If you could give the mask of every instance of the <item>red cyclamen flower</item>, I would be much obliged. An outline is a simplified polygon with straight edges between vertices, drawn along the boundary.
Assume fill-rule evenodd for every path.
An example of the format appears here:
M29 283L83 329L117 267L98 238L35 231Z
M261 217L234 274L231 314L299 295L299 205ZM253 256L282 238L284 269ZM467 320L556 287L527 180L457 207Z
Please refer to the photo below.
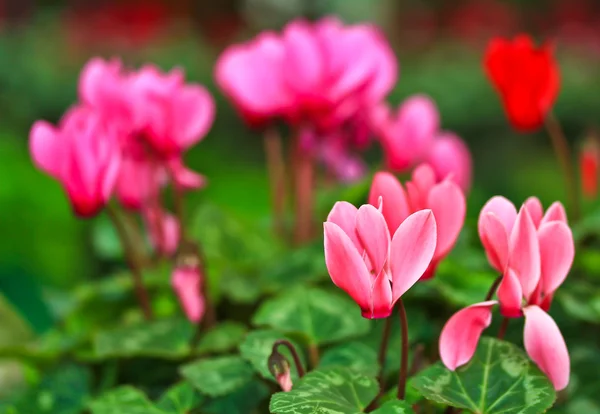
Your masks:
M436 247L436 222L431 210L423 210L406 217L394 232L392 238L382 212L371 205L363 205L358 209L348 202L337 202L332 209L324 226L325 259L328 271L334 284L346 292L360 307L364 318L384 318L389 316L397 300L413 285L419 280L431 262Z
M502 197L494 197L483 207L479 221L480 236L491 264L504 275L497 292L498 301L493 300L472 305L458 312L449 319L442 331L439 345L441 359L448 368L453 370L469 361L474 354L481 332L491 324L492 307L499 303L502 315L511 318L525 317L524 338L525 349L531 358L549 378L557 391L565 388L568 384L570 372L569 354L564 340L557 325L547 313L555 291L565 280L574 259L574 245L572 233L566 221L566 216L561 203L555 203L544 213L538 198L529 198L518 213L511 202Z
M593 199L596 197L598 189L598 180L600 172L600 148L597 142L593 139L588 138L581 149L580 156L580 169L581 183L583 194L588 198Z
M78 106L69 110L63 117L57 128L44 121L37 121L33 126L30 133L30 150L35 164L42 170L61 182L67 193L75 213L83 217L94 216L109 200L116 182L121 162L121 158L115 130L104 124L97 114L87 107Z
M541 127L558 94L559 88L559 68L554 58L552 45L546 44L536 48L531 38L525 34L515 37L512 41L500 38L493 38L487 48L484 60L484 66L489 77L500 96L510 122L515 129L525 132L535 130Z
M466 200L461 188L449 177L438 183L433 170L430 166L422 164L413 171L412 180L406 183L407 192L395 176L387 172L378 172L374 177L369 196L369 204L378 205L380 197L383 201L382 212L392 235L400 225L410 214L423 209L430 209L435 217L437 225L437 242L433 260L421 279L425 280L434 276L436 266L451 250L457 239L464 223L466 208Z

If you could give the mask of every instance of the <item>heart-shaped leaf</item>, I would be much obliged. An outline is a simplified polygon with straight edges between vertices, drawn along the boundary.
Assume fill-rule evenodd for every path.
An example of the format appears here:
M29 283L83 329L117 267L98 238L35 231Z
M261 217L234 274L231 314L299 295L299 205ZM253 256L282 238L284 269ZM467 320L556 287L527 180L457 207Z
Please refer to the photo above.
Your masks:
M184 381L168 389L161 397L155 406L169 414L188 414L193 409L198 406L203 402L204 398L189 382Z
M332 368L313 371L306 375L295 385L291 391L277 393L272 396L270 404L270 412L278 414L313 414L317 412L322 412L330 414L349 414L362 413L377 395L379 388L377 381L373 378L357 373L345 368Z
M257 406L267 398L269 394L269 389L264 382L257 380L253 380L226 396L212 399L202 408L202 414L246 414L256 412Z
M89 406L92 414L112 414L116 413L129 414L165 414L165 412L157 408L153 404L142 391L130 386L123 386L112 390L104 394L90 403Z
M251 367L245 360L238 356L228 356L224 357L204 359L185 365L180 368L180 374L205 395L214 397L221 396L234 391L249 382L252 378L254 373Z
M394 401L389 401L385 403L380 407L372 412L372 414L414 414L414 410L412 408L410 404L405 401L397 400L392 400Z
M356 372L371 376L377 376L379 371L379 364L377 360L377 353L369 346L359 342L348 342L337 346L326 351L323 355L319 364L319 368L337 367L346 367Z
M474 356L469 363L455 371L450 371L439 362L426 369L413 379L412 384L429 400L465 409L478 414L535 414L544 412L554 403L556 396L552 385L543 373L530 361L522 350L510 343L490 338L482 338Z
M261 326L268 326L287 333L303 333L311 344L325 344L332 343L362 335L369 330L369 324L367 320L361 317L359 307L350 299L340 293L335 293L315 288L298 287L287 291L263 303L253 318L253 324Z
M279 332L272 330L259 330L250 332L246 337L240 346L240 352L242 357L251 364L254 368L263 378L275 381L268 367L268 359L272 352L273 344L278 340L285 339L291 342L298 352L304 367L306 366L301 349L295 342ZM293 360L289 352L285 346L279 346L278 351L287 358L289 362L293 365ZM291 371L292 379L297 378L297 372L296 368L292 366Z
M201 337L197 347L197 352L201 354L218 353L223 353L231 350L237 347L241 342L243 340L247 330L243 324L228 321L222 323L208 331Z
M185 319L164 319L150 322L142 322L132 326L123 326L111 330L99 332L94 339L94 346L95 356L100 359L122 357L138 357L145 356L159 358L177 358L188 355L190 350L189 346L195 327Z

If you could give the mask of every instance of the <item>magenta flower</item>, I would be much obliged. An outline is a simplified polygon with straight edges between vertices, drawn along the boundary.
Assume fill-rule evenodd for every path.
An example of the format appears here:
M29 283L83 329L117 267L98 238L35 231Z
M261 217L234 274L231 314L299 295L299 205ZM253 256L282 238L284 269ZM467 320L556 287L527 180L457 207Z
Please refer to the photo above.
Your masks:
M431 262L436 247L436 222L431 210L419 211L405 218L394 231L392 238L382 212L371 205L363 205L359 209L346 202L337 202L332 209L324 226L325 259L327 268L334 284L346 292L360 307L364 318L384 318L389 316L396 302L423 274Z
M121 157L115 133L109 126L105 125L97 115L87 107L77 106L68 111L61 120L57 128L44 121L35 122L30 132L30 150L36 166L60 182L64 187L76 214L83 217L95 216L110 199L119 171Z
M385 104L378 105L370 113L370 120L373 129L383 147L387 168L392 171L401 172L407 171L420 163L426 162L432 167L438 180L442 180L449 176L465 191L469 190L471 178L471 158L468 148L460 138L454 134L440 130L440 122L438 110L433 100L425 95L415 95L405 100L395 113Z
M554 203L544 215L540 202L535 198L529 198L518 213L512 203L502 197L494 197L483 207L479 221L479 232L491 264L504 275L497 292L498 301L489 301L473 305L458 312L447 322L441 334L439 347L442 361L448 368L453 370L469 361L473 355L482 332L491 323L492 307L499 303L501 313L508 318L525 317L524 336L525 349L531 358L552 382L556 390L564 389L569 382L570 368L569 354L564 340L557 325L547 313L554 293L566 278L574 258L574 245L572 233L566 222L566 217L561 203Z
M200 322L205 312L205 301L201 291L203 280L203 276L200 270L197 266L182 266L174 269L171 281L173 288L188 319L192 322L196 323Z
M440 182L436 181L435 173L430 166L422 164L413 171L412 181L406 182L406 192L401 184L390 172L378 172L373 180L369 196L369 204L374 205L379 204L380 196L383 200L382 212L391 233L395 232L398 227L410 214L423 209L430 209L435 217L437 225L437 242L433 260L423 276L423 280L433 277L438 264L450 251L454 245L463 226L466 212L466 200L461 188L449 177Z
M159 206L144 208L143 215L145 226L148 231L149 239L155 250L167 256L171 256L175 254L179 245L180 233L179 223L176 217L165 211Z

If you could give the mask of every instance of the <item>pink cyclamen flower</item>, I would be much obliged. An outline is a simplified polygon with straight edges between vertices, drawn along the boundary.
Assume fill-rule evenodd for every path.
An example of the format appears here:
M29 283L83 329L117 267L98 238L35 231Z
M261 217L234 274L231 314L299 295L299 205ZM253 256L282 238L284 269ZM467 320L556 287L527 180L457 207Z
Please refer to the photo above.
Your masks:
M456 134L449 132L443 132L438 134L425 155L424 160L434 169L438 181L450 176L466 193L471 186L472 170L472 162L470 152L464 141L459 138Z
M512 203L501 197L495 197L486 204L481 214L479 224L481 238L493 266L502 269L503 278L497 292L498 301L488 301L470 306L453 315L442 330L439 343L441 359L448 368L453 370L469 361L473 355L482 332L491 322L493 305L499 304L501 313L506 317L525 317L524 338L525 349L531 358L548 377L557 391L565 388L569 382L570 368L568 349L557 325L547 313L555 291L566 278L574 258L574 245L572 233L566 222L566 217L561 203L554 203L545 214L537 197L528 199L518 213Z
M466 200L461 188L449 177L440 182L436 181L435 173L430 166L424 164L413 170L412 181L406 182L406 191L393 174L386 172L378 172L374 177L369 196L369 204L378 205L380 196L383 200L382 213L392 234L406 218L411 213L425 209L430 209L435 217L437 225L437 240L436 249L431 264L423 276L423 281L434 276L436 266L450 251L454 245L463 226L466 212Z
M135 124L144 138L159 156L167 158L179 154L204 138L213 123L215 112L215 104L209 92L202 86L195 84L186 84L182 70L175 69L167 73L163 73L151 65L146 65L137 72L131 75L130 86L128 91L131 95L131 101Z
M187 317L190 321L196 323L200 322L205 312L205 301L201 292L203 280L203 276L200 269L196 266L179 266L173 272L171 282L174 290Z
M281 373L276 376L276 379L282 390L282 391L287 392L291 391L291 390L293 386L290 369L289 371L289 369L284 372Z
M65 189L76 214L83 217L94 216L109 200L116 182L121 159L118 143L114 131L108 126L89 108L82 106L75 106L67 112L56 127L44 121L35 122L30 132L30 151L35 164L42 170L60 182Z
M436 222L431 210L423 210L406 217L390 237L390 232L381 211L371 205L363 205L359 209L346 202L336 202L324 225L324 240L326 265L333 283L347 293L360 307L364 318L384 318L389 316L396 302L422 275L430 264L436 245Z
M180 234L179 222L176 217L169 213L162 210L160 206L145 208L143 212L143 217L150 241L156 251L167 256L173 255L177 250L179 244Z

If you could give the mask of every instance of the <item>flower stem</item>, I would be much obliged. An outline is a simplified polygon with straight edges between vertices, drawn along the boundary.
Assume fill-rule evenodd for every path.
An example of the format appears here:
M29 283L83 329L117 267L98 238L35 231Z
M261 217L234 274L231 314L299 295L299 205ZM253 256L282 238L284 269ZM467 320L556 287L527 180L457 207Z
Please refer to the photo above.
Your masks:
M378 361L380 369L378 377L380 385L380 390L383 390L385 385L384 371L385 363L391 328L392 318L388 316L385 320L378 356Z
M295 363L299 379L303 377L305 373L300 359L296 349L292 343L287 340L277 340L273 346L273 352L277 351L278 346L283 346L287 347L291 354Z
M264 133L264 143L266 160L270 183L271 197L272 207L274 219L274 232L280 237L284 236L285 229L284 226L285 201L286 197L285 163L283 155L283 147L281 137L275 128L269 128Z
M408 324L406 312L402 299L403 298L398 299L398 304L400 319L402 340L401 357L401 361L398 385L397 398L404 401L405 395L406 383L407 379L408 361L409 342L408 339Z
M484 301L488 301L491 300L498 287L502 280L503 276L501 273L495 280L491 286L490 289L487 294Z
M577 181L575 168L573 163L572 156L569 145L559 122L551 111L545 119L545 123L547 131L550 137L553 148L562 170L564 176L567 194L573 219L578 222L581 213L581 209L577 189Z
M320 359L319 350L317 345L313 343L311 343L308 348L309 353L309 357L310 363L312 368L315 368L319 363Z
M510 319L505 317L503 320L499 329L498 335L498 339L503 339L505 335Z
M153 314L148 294L143 282L141 261L135 248L129 237L125 223L122 221L117 209L111 205L107 205L107 212L118 234L124 252L125 258L132 274L134 289L140 307L146 320L153 320Z
M296 244L302 244L310 240L311 235L312 217L312 213L314 197L314 173L313 160L311 155L301 148L299 139L297 136L293 143L292 154L292 162L294 169L295 203L295 217L294 240Z

